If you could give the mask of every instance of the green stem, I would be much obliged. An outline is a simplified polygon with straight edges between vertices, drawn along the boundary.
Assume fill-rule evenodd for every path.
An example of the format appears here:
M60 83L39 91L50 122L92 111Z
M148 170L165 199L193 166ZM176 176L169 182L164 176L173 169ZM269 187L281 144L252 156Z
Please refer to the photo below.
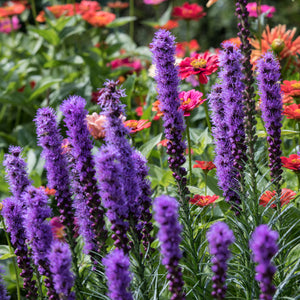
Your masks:
M15 272L16 278L16 283L17 295L17 299L19 300L21 299L20 288L20 281L15 257L14 256L12 260L13 262L13 267ZM9 237L7 233L7 230L4 221L3 217L1 216L2 225L4 230L5 235L7 242L9 248L10 254L14 254L14 253Z
M204 172L205 184L205 196L207 196L207 172Z
M37 15L36 11L35 0L31 0L30 3L31 1L31 6L32 14L34 19L35 25L38 25L38 23L36 19Z
M130 37L133 42L134 34L134 21L131 21L130 24L129 33L130 31ZM129 9L130 17L133 17L134 15L134 0L130 0L130 7Z
M257 13L258 29L258 35L257 37L259 41L260 49L260 50L262 49L261 40L261 27L262 29L261 22L261 0L257 0L257 7L256 9Z
M203 105L205 110L206 118L207 125L209 129L210 133L212 133L212 131L210 119L208 110L207 101L204 101ZM205 94L204 85L202 84L200 84L200 90L203 95L202 97L205 98Z
M188 144L188 150L189 166L189 173L190 171L189 182L191 186L192 184L192 167L191 150L191 145L190 132L189 127L190 129L189 121L189 117L187 117L186 120L186 132Z

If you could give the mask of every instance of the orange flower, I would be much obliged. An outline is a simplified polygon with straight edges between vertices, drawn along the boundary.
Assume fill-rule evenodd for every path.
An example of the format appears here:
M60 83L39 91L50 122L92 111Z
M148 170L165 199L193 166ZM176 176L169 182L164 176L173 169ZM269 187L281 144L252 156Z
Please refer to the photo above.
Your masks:
M101 9L101 7L97 1L85 1L83 0L78 6L78 13L82 14L88 11L96 11Z
M148 120L128 120L124 122L124 125L130 129L130 134L135 133L147 128L149 128L151 126L151 122L148 122Z
M290 56L296 56L300 54L300 35L293 41L294 36L296 32L296 27L291 30L286 30L286 25L279 25L275 27L270 30L269 25L267 25L266 28L262 34L261 41L261 51L260 48L260 44L258 40L251 40L251 44L255 49L252 53L252 61L254 62L264 53L271 49L278 54L280 59L283 59Z
M112 13L104 11L90 11L82 15L82 18L93 26L98 27L104 27L114 21L116 17L116 15Z
M159 25L154 25L154 28L157 29L161 29L170 30L178 27L179 25L179 23L177 21L173 20L169 20L167 23L161 26Z
M66 4L64 5L55 5L46 7L56 18L60 18L62 16L72 16L78 13L79 8L79 4L74 4L76 5L70 4ZM42 10L36 18L37 21L40 22L44 22L46 21L45 16L45 12L43 11Z
M283 93L283 103L286 104L293 103L293 97L300 97L300 81L293 80L289 81L284 79L283 84L281 84L281 90Z
M192 53L197 51L200 50L200 46L197 41L197 40L194 39L189 42L183 41L185 42L178 42L176 45L176 56L179 57L183 57L185 56L187 52Z
M158 100L156 101L152 104L152 111L153 111L157 112L155 117L153 118L156 120L157 120L162 116L165 114L161 111L159 105L160 107L160 101Z
M216 167L212 161L200 161L196 160L197 164L195 164L194 163L193 168L200 168L205 171L208 171L213 169L216 168Z
M235 38L231 38L222 42L222 44L226 42L230 42L239 48L241 44L241 41L239 37L233 37Z
M194 204L201 207L208 206L210 204L215 202L219 197L220 196L215 195L211 196L207 195L205 196L203 195L201 196L197 194L192 198L191 198L189 202L192 204Z
M203 11L203 7L195 3L191 4L190 4L187 2L185 2L182 6L178 6L174 7L172 15L176 18L178 19L191 20L196 20L196 21L204 17L207 14Z
M14 15L18 15L20 14L26 9L25 5L24 5L20 3L15 3L15 4L8 6L0 7L0 17L6 17Z
M97 139L101 139L105 137L105 127L106 117L103 115L98 115L98 114L94 112L92 115L87 115L86 117L88 129L91 135L97 140Z
M296 194L297 193L287 188L283 188L281 194L280 200L281 206L288 204L291 200L295 198ZM267 191L261 196L259 204L265 207L271 202L271 203L275 201L276 191ZM273 208L276 208L276 204L274 203L275 204L271 204L272 209Z
M209 0L206 5L206 7L209 7L218 1L219 0Z
M287 116L288 119L300 119L300 104L294 104L286 106L285 104L283 114Z
M164 139L160 141L157 145L159 146L160 145L164 147L167 147L167 143L170 141L168 139Z
M128 7L129 5L129 3L121 2L122 1L117 1L115 2L109 2L107 3L108 7L115 9L124 9Z
M40 189L42 189L48 197L49 196L55 195L56 191L55 189L51 189L47 187L45 188L44 186L40 186Z
M296 154L292 154L288 157L281 157L281 159L283 166L284 167L288 169L289 169L300 172L300 155Z

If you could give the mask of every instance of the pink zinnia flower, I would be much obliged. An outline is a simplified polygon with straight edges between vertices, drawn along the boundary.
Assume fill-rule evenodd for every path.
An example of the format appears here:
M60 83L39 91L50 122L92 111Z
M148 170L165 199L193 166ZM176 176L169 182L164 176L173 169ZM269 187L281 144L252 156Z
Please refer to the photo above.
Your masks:
M196 91L194 89L186 92L184 91L180 92L179 97L181 104L179 108L184 111L184 116L190 116L190 111L197 107L205 101L205 99L202 99L203 93Z
M157 5L161 3L167 1L165 0L144 0L144 4L151 5Z
M257 18L258 16L257 11L258 13L257 7L257 3L255 2L250 2L252 3L248 3L247 6L246 5L250 17L255 17ZM260 9L260 13L264 13L268 12L269 13L265 16L269 18L273 17L273 13L277 11L276 10L275 7L266 5L261 5Z
M1 20L0 21L0 32L2 32L8 34L13 30L18 30L21 26L19 22L19 20L17 16L13 16L11 20L9 19L11 18L5 18Z

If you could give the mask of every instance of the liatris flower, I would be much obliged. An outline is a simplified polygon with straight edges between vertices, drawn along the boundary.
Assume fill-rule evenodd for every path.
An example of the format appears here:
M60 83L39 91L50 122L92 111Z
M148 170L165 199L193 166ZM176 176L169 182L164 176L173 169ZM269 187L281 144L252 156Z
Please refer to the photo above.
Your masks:
M60 299L75 300L75 294L71 290L74 284L74 275L71 271L71 261L72 263L71 253L68 244L58 241L54 241L51 247L51 251L48 257L50 264L50 270L53 277L54 287L57 292L60 296Z
M54 287L53 279L50 270L48 257L53 239L52 231L50 224L47 220L51 215L51 208L47 204L48 198L42 190L34 187L29 187L23 195L23 200L26 204L28 208L24 220L24 226L26 230L26 235L29 242L32 250L34 263L38 266L39 271L41 274L46 276L45 280L45 284L48 290L47 294L50 298L53 297L58 297Z
M77 222L79 226L79 232L83 237L85 245L85 249L87 253L93 251L98 252L102 252L105 244L107 233L105 229L104 215L104 211L101 206L101 202L95 176L94 161L91 151L93 146L91 142L86 120L87 110L85 110L86 101L82 98L78 96L70 96L69 99L65 100L61 106L61 109L65 117L64 121L66 123L68 139L71 145L71 155L73 159L73 166L75 173L72 183L73 189L75 193L75 207Z
M174 42L175 38L168 31L162 30L156 31L151 50L153 54L153 62L156 67L156 73L155 78L157 82L157 89L160 101L160 108L163 113L163 118L165 130L165 136L169 141L167 147L167 153L170 155L168 161L174 177L180 187L180 192L181 201L185 202L184 194L188 193L186 186L186 178L184 177L187 173L185 168L181 167L185 161L184 152L186 147L182 139L184 128L183 112L179 110L180 102L178 95L178 87L179 81L177 68L175 66L175 47Z
M21 202L13 198L6 198L2 203L3 205L2 214L5 220L7 227L7 231L10 233L12 246L14 247L18 265L21 270L20 276L24 278L24 288L27 294L26 297L33 300L38 298L36 285L36 281L32 280L33 274L33 269L31 266L31 260L29 256L28 249L26 243L26 238L23 226L24 220L24 210Z
M119 249L115 249L105 258L103 258L103 263L106 268L105 273L107 278L107 282L109 291L108 296L113 300L133 300L132 294L128 290L130 285L131 279L130 270L129 272L130 263L129 256L125 255L123 251Z
M271 52L264 55L257 63L258 75L257 77L258 81L258 87L262 102L261 104L262 118L265 124L265 127L268 134L267 140L269 144L269 155L270 161L269 166L271 170L270 174L271 178L274 183L280 183L282 171L281 166L281 160L280 156L282 152L280 148L281 144L281 138L282 103L281 90L279 81L280 77L280 66L278 60L276 60Z
M74 214L72 206L72 196L69 188L70 182L67 166L67 162L62 153L61 145L62 143L62 139L56 122L54 110L46 107L47 108L41 108L37 111L37 115L35 119L39 144L43 148L42 155L46 161L45 166L47 170L47 174L48 184L50 188L54 188L56 191L55 199L56 198L58 208L61 215L60 217L64 225L70 230L68 241L74 243L71 237L73 237L75 233L73 228L74 226Z
M140 215L138 196L140 192L138 184L137 185L136 171L134 167L133 153L133 149L130 145L126 137L129 137L129 130L124 125L120 116L125 114L124 107L121 103L120 98L125 96L124 90L117 88L117 83L112 81L107 81L98 100L99 105L103 108L103 113L106 117L106 121L105 125L106 131L105 141L107 145L110 145L116 149L117 158L119 161L121 168L122 187L124 192L125 200L129 209L130 215L135 221L139 219Z
M21 195L24 191L31 183L29 179L28 180L28 175L26 170L27 166L21 155L22 151L22 148L17 146L10 146L9 149L10 154L5 154L4 159L3 165L5 166L6 173L7 173L6 177L9 183L10 189L14 197L17 201L21 201Z
M256 271L257 273L255 278L259 282L262 293L260 296L260 299L267 300L272 300L274 293L276 289L272 282L273 277L276 271L276 267L271 264L271 260L273 256L277 253L278 249L276 242L278 238L278 233L269 229L267 225L264 224L257 227L253 233L249 245L253 253L253 261L259 264L256 267Z
M213 126L212 131L215 141L216 149L215 147L216 156L214 162L217 168L218 184L223 191L223 194L227 202L238 204L240 203L239 195L234 191L237 190L236 171L233 166L232 162L234 158L233 159L231 144L229 138L229 127L226 121L225 110L225 106L223 100L223 89L221 84L217 84L212 87L212 90L208 97L212 113L211 115Z
M233 243L235 239L233 232L229 228L227 224L223 222L218 222L213 224L210 229L207 233L207 238L209 245L210 254L213 255L212 262L213 263L212 270L215 274L212 278L213 284L212 289L213 287L212 296L218 300L225 299L225 294L227 288L225 284L227 267L226 261L228 260L230 256L229 245Z
M3 274L3 271L1 267L0 269L0 299L3 300L9 300L10 298L11 297L7 295L7 291L4 285L4 284L1 274Z
M129 250L127 233L129 226L127 221L129 213L129 210L122 186L121 173L122 175L122 167L118 159L119 152L112 146L101 147L101 151L98 152L95 159L96 163L97 176L100 186L100 195L104 205L107 210L107 217L112 224L111 229L115 232L112 236L115 242L115 246L123 249L125 253Z
M245 135L243 121L244 123L244 114L243 109L244 107L242 99L242 92L245 87L242 81L243 75L241 69L241 62L242 56L239 50L234 47L231 43L226 42L222 44L224 49L220 55L220 63L221 71L219 75L222 81L222 86L223 90L222 94L225 108L225 120L229 128L229 132L228 133L231 145L231 151L234 159L233 163L233 167L238 171L237 176L240 178L246 159Z
M183 287L184 283L182 278L181 267L178 266L179 261L182 257L182 253L179 247L181 239L180 235L181 233L181 226L178 221L178 204L175 198L163 195L156 198L154 204L155 219L159 225L158 237L161 244L161 250L163 257L162 262L166 267L168 271L167 279L169 280L169 289L172 294L171 300L175 300L185 299L185 295L183 291Z

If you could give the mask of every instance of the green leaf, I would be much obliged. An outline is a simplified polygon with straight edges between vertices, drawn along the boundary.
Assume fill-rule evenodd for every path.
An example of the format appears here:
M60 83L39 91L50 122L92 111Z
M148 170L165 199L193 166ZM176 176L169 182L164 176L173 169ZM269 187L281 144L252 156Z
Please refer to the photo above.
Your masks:
M59 45L60 41L60 39L58 35L54 29L44 29L30 28L30 31L37 33L39 36L43 37L46 41L55 46Z
M201 136L194 136L194 133L195 129L191 131L191 136L193 141L196 141L197 145L196 147L193 147L194 151L198 154L200 155L204 152L207 145L212 143L212 139L210 134L208 130L208 128L207 128L199 135Z
M128 23L136 20L137 18L134 16L129 16L127 17L121 17L116 19L112 22L107 25L106 26L106 27L111 28L115 28L121 26L122 26Z
M289 130L282 130L281 133L282 136L287 135L298 135L300 133L299 131ZM257 136L260 137L266 137L267 135L268 134L264 131L259 131L258 133L257 131Z
M164 25L170 20L171 15L173 8L173 7L172 3L171 3L168 8L165 12L161 17L159 20L159 25L163 26Z
M125 99L127 106L127 110L130 114L131 110L131 98L133 93L136 80L136 75L134 74L130 76L129 76L123 84L123 87L126 91L127 97L126 95Z
M218 183L217 179L213 178L215 177L207 176L207 187L216 195L222 196L223 194L223 193L218 187Z
M29 98L29 102L31 101L44 92L50 87L62 81L62 79L45 78L42 82L41 81L38 88L33 92Z
M156 136L146 143L142 145L139 149L140 152L148 159L153 148L161 141L162 133L160 133L160 134Z
M16 255L12 253L5 253L7 254L3 254L0 258L0 260L4 260L14 257L16 257Z

